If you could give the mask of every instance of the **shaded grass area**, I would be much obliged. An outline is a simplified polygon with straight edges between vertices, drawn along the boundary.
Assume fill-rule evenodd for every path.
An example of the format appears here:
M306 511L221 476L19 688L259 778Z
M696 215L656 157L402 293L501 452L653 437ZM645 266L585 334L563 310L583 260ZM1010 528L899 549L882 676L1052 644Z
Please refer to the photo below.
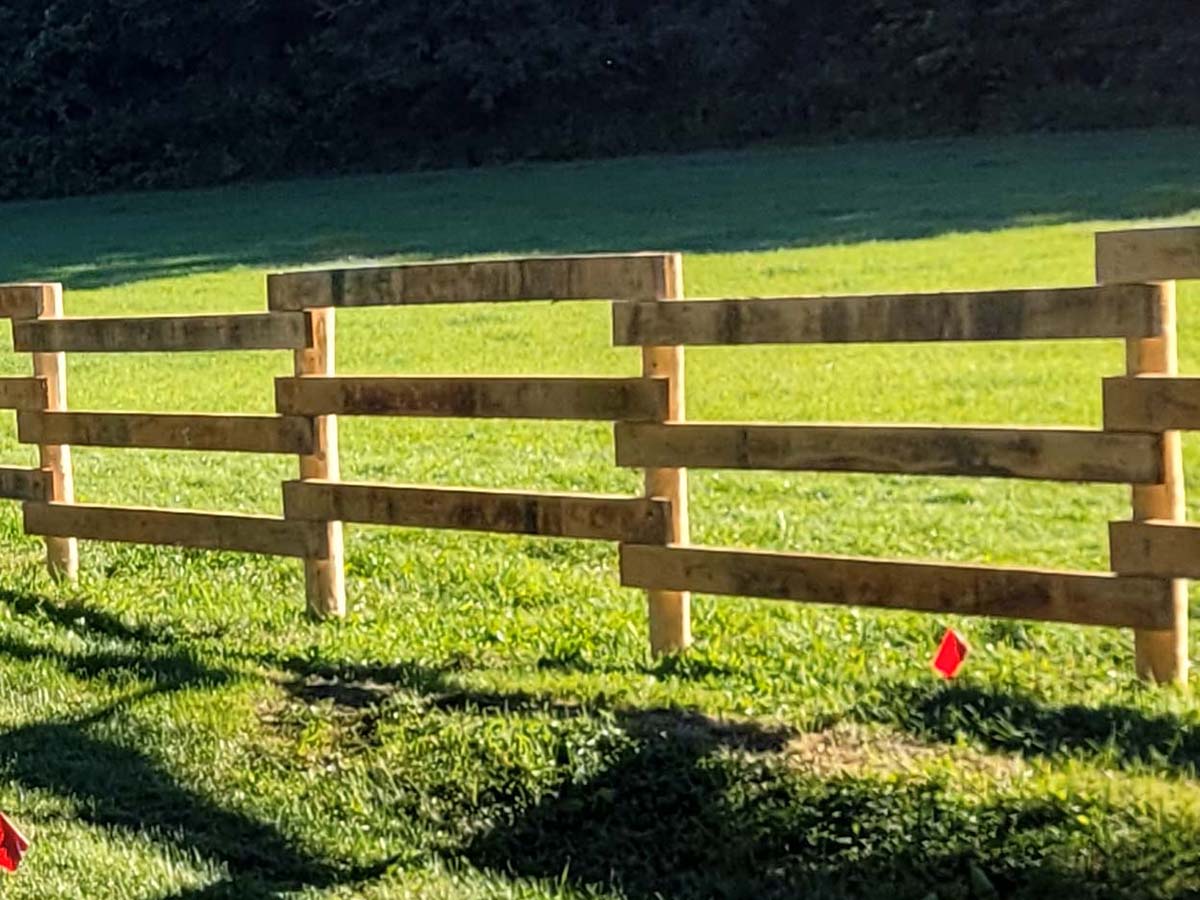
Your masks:
M0 245L0 269L9 279L56 278L74 287L91 287L249 266L304 263L346 256L425 256L660 248L697 252L756 252L775 248L929 237L951 232L1181 214L1200 206L1197 154L1200 131L1183 130L918 141L700 154L247 185L232 189L107 196L5 205L3 216L15 226Z
M13 506L0 509L0 804L34 833L35 851L4 892L13 898L832 897L1189 897L1200 893L1200 705L1180 692L1148 690L1134 680L1128 633L697 597L695 650L682 658L648 659L641 596L616 586L614 549L601 544L367 528L348 529L349 618L320 626L304 620L300 567L286 560L87 543L79 587L52 586ZM69 314L262 309L262 266L343 256L681 246L691 296L1087 283L1094 220L1169 215L1200 222L1192 189L1195 134L1164 133L886 145L273 185L237 191L117 197L0 207L25 225L0 235L0 278L67 276ZM1104 569L1106 521L1128 514L1125 489L966 479L693 472L693 535L703 543ZM1100 377L1122 369L1117 341L1012 345L689 350L689 415L717 419L1099 424ZM342 372L637 372L636 353L609 348L605 304L569 303L339 313ZM633 492L639 477L612 467L610 429L590 425L343 420L343 468L347 478ZM287 353L71 358L73 408L269 411L272 376L289 373ZM79 449L75 465L80 499L278 512L280 479L293 475L293 459ZM944 626L960 626L975 648L965 674L950 686L934 681L926 662ZM1196 288L1182 288L1184 370L1200 363ZM0 430L0 460L32 462L9 426ZM3 357L3 373L25 371L26 359Z

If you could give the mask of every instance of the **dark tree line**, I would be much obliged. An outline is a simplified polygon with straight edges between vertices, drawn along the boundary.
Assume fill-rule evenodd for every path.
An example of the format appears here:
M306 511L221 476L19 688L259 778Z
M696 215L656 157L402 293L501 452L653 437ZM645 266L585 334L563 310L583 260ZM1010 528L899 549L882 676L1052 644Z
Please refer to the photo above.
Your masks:
M10 0L0 5L0 197L211 183L236 179L536 158L566 158L786 140L1200 123L1200 21L1190 0L517 0Z

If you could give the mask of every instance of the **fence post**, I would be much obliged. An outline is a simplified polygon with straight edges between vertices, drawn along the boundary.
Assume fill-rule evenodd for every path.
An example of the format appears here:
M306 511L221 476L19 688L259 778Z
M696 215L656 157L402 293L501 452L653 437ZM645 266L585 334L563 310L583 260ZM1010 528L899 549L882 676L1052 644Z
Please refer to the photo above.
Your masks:
M327 557L304 559L307 607L311 615L320 618L344 616L346 611L344 575L343 527L341 522L324 522L328 551ZM309 347L294 352L294 375L299 376L332 376L335 370L335 309L329 307L305 310ZM339 480L338 432L336 415L312 416L315 439L315 453L300 456L300 479Z
M652 652L655 656L686 649L692 642L689 592L651 589L647 593L650 643ZM687 470L682 468L646 468L645 473L646 496L668 499L672 505L665 543L686 545L689 539ZM676 422L685 420L685 359L683 346L642 346L642 377L664 377L668 379L668 411L664 421ZM664 257L654 300L660 302L682 299L684 295L681 254L669 254Z
M1186 579L1173 579L1171 583L1173 607L1173 626L1166 631L1135 631L1136 671L1141 678L1186 684L1188 671L1188 595ZM1135 521L1151 519L1182 521L1186 519L1183 467L1179 431L1162 432L1163 482L1156 485L1133 485L1132 490L1132 517ZM1127 344L1127 375L1175 375L1178 371L1175 281L1159 283L1158 302L1161 320L1161 333L1155 337L1129 340Z
M53 502L74 503L73 478L70 451L68 445L38 445L39 465L50 473L48 500ZM66 362L64 352L34 352L32 356L34 376L46 379L46 395L45 411L63 411L67 409ZM57 579L74 580L78 573L78 543L75 537L45 536L47 564L50 574ZM42 296L36 319L55 319L63 317L62 285L58 283L40 285Z

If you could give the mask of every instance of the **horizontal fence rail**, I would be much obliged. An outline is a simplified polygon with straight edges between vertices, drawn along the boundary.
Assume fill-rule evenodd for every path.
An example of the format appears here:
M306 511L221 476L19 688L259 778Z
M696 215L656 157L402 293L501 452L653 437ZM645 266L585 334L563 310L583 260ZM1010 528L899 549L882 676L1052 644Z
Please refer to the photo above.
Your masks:
M28 443L54 443L89 446L289 454L311 453L316 444L311 420L298 416L231 414L193 414L94 412L31 412L18 414L18 439Z
M27 377L0 377L0 408L29 411L45 410L49 400L48 384L45 378Z
M1159 332L1157 290L1153 285L1130 284L1076 288L916 294L696 300L669 303L618 303L613 306L613 334L616 345L663 344L713 345L963 341L1149 337Z
M621 549L621 583L635 587L653 587L830 604L906 609L949 614L978 615L1124 627L1161 628L1171 622L1169 586L1160 579L1122 577L1113 575L910 562L697 547L661 547L625 545Z
M1101 232L1096 235L1096 259L1097 281L1103 283L1130 281L1156 281L1200 279L1200 228L1192 226L1170 228L1140 229Z
M636 253L616 255L602 255L400 265L272 274L268 281L269 302L272 309L293 310L317 307L347 307L538 300L606 300L620 298L653 299L663 293L662 272L670 254Z
M1104 424L1106 429L1117 431L1138 431L1155 433L1172 430L1200 430L1200 377L1184 377L1165 375L1141 375L1137 376L1105 379L1103 391Z
M339 376L319 378L281 378L276 380L276 407L280 413L290 415L319 415L469 417L594 420L657 419L666 414L668 385L665 379L539 377L383 377Z
M295 481L284 484L285 514L289 517L374 524L505 533L570 538L647 542L664 540L669 514L669 503L651 498L571 493L522 492L345 482Z
M49 498L53 480L53 473L47 469L32 469L9 466L0 466L0 498L30 501L43 501Z
M157 352L298 349L305 347L308 340L304 315L297 313L265 313L192 316L85 318L19 321L14 324L13 333L14 349L19 351L126 352Z
M280 556L304 557L320 556L327 552L323 531L309 523L258 515L244 515L150 508L58 503L27 503L24 508L24 528L30 534L77 537L104 541L164 545Z
M1137 575L1154 575L1173 578L1200 578L1200 525L1168 520L1145 520L1111 523L1109 528L1112 566L1115 571Z
M1102 483L1158 483L1162 477L1161 441L1157 436L1076 429L842 425L792 425L688 422L681 424L618 424L615 430L617 464L624 466L676 466L705 469L795 470L1017 478Z
M61 314L55 307L55 295L61 296L61 289L59 285L40 283L30 284L0 284L0 317L15 320L33 319L49 315Z

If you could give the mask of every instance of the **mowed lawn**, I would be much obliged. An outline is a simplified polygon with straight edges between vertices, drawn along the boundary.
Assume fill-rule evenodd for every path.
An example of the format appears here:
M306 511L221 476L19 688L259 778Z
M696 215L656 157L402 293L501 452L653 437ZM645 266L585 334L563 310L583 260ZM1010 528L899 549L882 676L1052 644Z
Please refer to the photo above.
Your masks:
M318 625L305 618L299 564L260 557L85 543L80 584L56 587L42 572L40 542L23 536L15 503L0 508L0 806L31 832L35 847L19 874L0 883L4 898L831 897L1192 897L1200 893L1200 702L1180 691L1149 688L1135 680L1128 632L877 612L700 596L693 601L697 647L681 658L649 659L642 594L618 587L612 545L348 527L348 618ZM72 316L263 310L265 270L331 262L658 248L684 250L687 294L698 297L1089 284L1094 230L1124 224L1200 221L1200 132L1152 132L859 145L353 178L0 205L0 281L63 279ZM1107 521L1128 516L1128 489L979 479L692 472L692 535L696 543L1104 570ZM688 350L688 413L692 419L1100 425L1100 378L1124 367L1120 341ZM637 373L637 351L611 348L607 303L533 303L338 312L338 365L341 373ZM411 420L342 420L343 477L391 482L635 492L639 475L614 467L609 425ZM69 403L76 409L271 411L273 377L291 372L288 353L72 356ZM74 455L79 500L277 513L295 458L80 449ZM927 665L945 626L959 627L975 649L962 676L947 685ZM1180 286L1183 370L1200 373L1200 285ZM32 463L11 418L0 424L0 463ZM1187 443L1193 514L1200 518L1200 442ZM28 372L28 357L3 354L0 372Z

